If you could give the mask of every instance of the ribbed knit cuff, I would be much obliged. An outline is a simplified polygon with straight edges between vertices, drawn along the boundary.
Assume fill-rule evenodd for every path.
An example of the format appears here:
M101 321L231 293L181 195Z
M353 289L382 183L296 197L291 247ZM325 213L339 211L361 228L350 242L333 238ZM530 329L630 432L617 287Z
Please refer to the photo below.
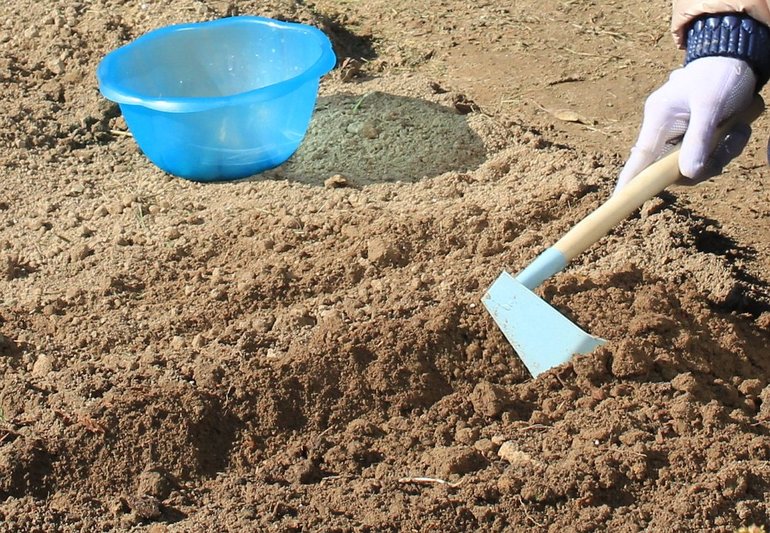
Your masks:
M719 56L732 57L746 61L751 67L757 77L757 92L763 87L770 77L770 28L747 15L740 13L705 15L694 20L690 25L686 33L686 46L685 65L694 60L702 57Z

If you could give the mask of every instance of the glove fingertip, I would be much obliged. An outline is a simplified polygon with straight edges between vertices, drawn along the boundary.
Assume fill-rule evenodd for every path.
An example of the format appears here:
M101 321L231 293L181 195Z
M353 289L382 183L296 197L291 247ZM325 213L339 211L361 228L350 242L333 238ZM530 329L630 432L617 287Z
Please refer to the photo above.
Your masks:
M714 115L706 110L698 108L692 110L688 127L682 140L679 158L680 173L685 177L692 179L701 179L709 158L709 148L712 144L716 129L716 119Z
M686 135L681 145L679 157L679 169L683 177L695 180L702 179L709 160L709 155L706 149L706 143L690 138L689 143Z

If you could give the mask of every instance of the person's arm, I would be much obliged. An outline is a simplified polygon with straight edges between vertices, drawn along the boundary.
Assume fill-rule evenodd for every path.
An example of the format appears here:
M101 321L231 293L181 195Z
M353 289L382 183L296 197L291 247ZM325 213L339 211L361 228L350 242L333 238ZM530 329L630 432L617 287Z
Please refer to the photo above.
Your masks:
M685 49L686 35L687 29L693 20L704 15L723 13L742 13L763 24L770 26L770 0L713 0L709 1L699 0L673 0L672 8L671 31L679 48Z
M674 4L675 19L685 21L685 26L679 29L674 25L675 35L680 34L686 51L684 67L675 70L665 84L650 95L645 104L644 118L639 137L619 178L616 191L620 189L642 170L671 150L681 141L679 164L681 173L695 183L719 174L727 163L742 152L752 132L748 124L739 124L722 139L714 139L717 126L725 120L748 105L770 76L770 27L746 13L737 12L697 13L696 8L740 8L737 2L711 2L680 0ZM741 6L751 3L759 13L770 15L767 2L740 2Z

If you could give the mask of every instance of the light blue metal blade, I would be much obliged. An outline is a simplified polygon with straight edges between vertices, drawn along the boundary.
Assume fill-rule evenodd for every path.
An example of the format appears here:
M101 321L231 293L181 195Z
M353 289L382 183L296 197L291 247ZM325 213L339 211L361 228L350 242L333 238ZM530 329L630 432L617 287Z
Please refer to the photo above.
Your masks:
M605 340L588 334L552 307L510 274L503 272L491 286L483 298L483 303L534 378L541 373L566 362L575 354L587 353L606 342Z

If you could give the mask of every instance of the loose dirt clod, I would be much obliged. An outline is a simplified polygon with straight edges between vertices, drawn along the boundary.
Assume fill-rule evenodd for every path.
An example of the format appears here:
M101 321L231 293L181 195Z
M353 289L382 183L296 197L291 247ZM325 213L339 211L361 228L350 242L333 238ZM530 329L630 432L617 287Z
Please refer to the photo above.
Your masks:
M439 447L425 453L423 460L441 476L446 477L454 474L459 475L467 474L480 469L486 464L486 460L477 450L467 447Z
M161 513L159 502L153 496L130 496L126 497L126 502L129 508L137 514L141 519L150 520L160 517Z

